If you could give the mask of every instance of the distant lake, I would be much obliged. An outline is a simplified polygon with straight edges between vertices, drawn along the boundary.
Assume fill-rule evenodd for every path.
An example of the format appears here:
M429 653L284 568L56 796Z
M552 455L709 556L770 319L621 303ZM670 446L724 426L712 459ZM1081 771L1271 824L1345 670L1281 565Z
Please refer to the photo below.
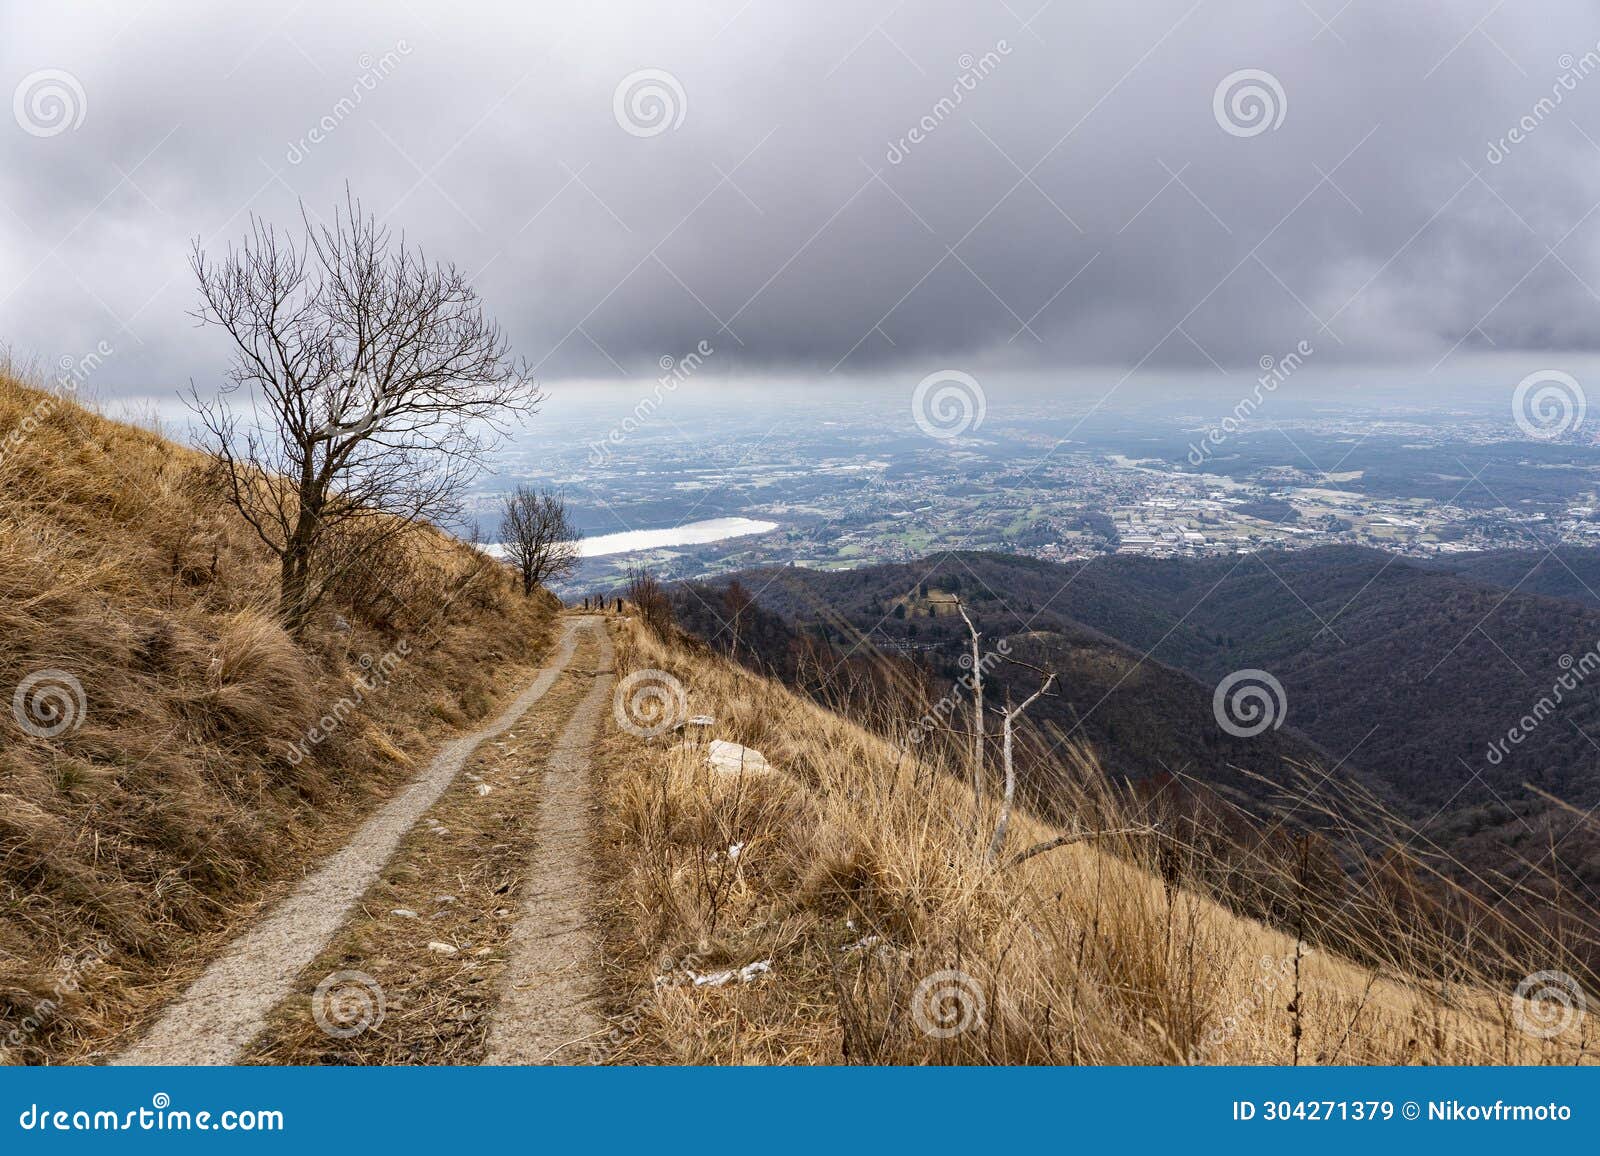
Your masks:
M651 549L706 544L732 538L766 533L778 528L777 523L740 517L723 517L693 522L670 528L622 532L583 538L579 544L582 557L595 557Z

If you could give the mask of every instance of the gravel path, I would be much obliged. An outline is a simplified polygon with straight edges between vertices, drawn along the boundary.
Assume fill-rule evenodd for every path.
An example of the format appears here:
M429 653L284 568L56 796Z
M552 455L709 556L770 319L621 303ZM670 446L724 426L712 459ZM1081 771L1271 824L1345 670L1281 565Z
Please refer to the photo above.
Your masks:
M548 691L570 662L577 644L576 630L599 628L608 666L610 650L603 624L591 619L565 619L555 651L530 686L483 729L447 743L420 777L373 815L347 844L251 929L243 934L170 1006L139 1043L109 1062L116 1064L194 1065L231 1063L261 1029L270 1010L292 992L298 973L324 949L358 900L374 882L406 832L436 802L478 745L505 732Z
M590 921L593 880L588 829L595 798L591 753L599 725L612 695L613 649L602 622L594 686L576 708L545 766L534 859L528 865L523 916L512 934L501 996L490 1026L485 1063L500 1065L579 1063L586 1057L585 1043L597 1039L605 1023L594 1005L596 940Z

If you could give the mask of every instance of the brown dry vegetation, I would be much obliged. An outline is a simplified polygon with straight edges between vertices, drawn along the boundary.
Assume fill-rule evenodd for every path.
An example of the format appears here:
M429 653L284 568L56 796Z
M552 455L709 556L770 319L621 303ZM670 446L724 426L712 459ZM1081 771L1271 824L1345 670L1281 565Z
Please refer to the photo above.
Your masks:
M0 1055L12 1063L87 1058L129 1038L162 1000L195 974L205 958L429 755L453 730L486 714L544 647L555 601L515 595L505 571L429 527L408 535L378 566L347 574L301 646L275 622L277 565L214 490L205 459L150 432L104 419L67 399L22 385L15 370L0 364ZM74 723L52 738L30 734L10 707L14 689L42 669L67 672L83 689L81 704L61 699ZM290 748L343 699L332 733L297 761ZM362 687L379 668L392 669L385 686ZM46 701L25 696L37 724Z
M960 768L910 756L864 729L675 635L663 637L633 621L624 628L618 670L668 670L688 688L690 711L716 716L715 735L763 750L778 773L730 775L707 770L703 750L664 738L645 743L611 734L606 862L612 1029L601 1058L618 1063L1448 1063L1587 1063L1595 1034L1581 1016L1548 1041L1519 1029L1518 1015L1560 1022L1560 1007L1532 1008L1510 997L1518 975L1555 965L1546 943L1520 938L1514 913L1480 913L1499 959L1486 964L1431 935L1413 907L1370 896L1355 914L1323 911L1305 924L1337 928L1350 953L1251 919L1204 887L1215 868L1198 847L1140 834L1087 839L1014 863L1015 853L1061 833L1024 814L1015 818L1005 857L990 863L983 848L994 821L992 806L975 834ZM1087 749L1066 754L1059 778L1076 792L1067 805L1094 831L1128 825ZM1274 871L1287 909L1317 900L1288 867L1261 864ZM770 972L718 986L693 984L692 977L770 960Z

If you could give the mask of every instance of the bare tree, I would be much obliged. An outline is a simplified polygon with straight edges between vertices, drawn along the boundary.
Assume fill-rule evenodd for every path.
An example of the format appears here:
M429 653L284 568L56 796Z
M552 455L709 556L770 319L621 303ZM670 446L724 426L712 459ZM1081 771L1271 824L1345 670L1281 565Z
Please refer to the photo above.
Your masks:
M1018 662L1044 676L1041 686L1019 705L1012 707L1009 692L1002 716L1002 759L1004 774L1004 783L1001 807L988 852L990 860L998 860L1005 843L1015 798L1016 777L1014 763L1014 722L1039 698L1048 693L1056 678L1055 674L1030 665Z
M535 587L571 574L579 563L578 533L569 519L563 499L550 489L536 490L519 484L504 500L500 536L507 558L519 570L524 595L530 595Z
M203 298L198 320L223 327L234 345L234 361L221 397L207 401L191 388L190 405L199 418L198 445L215 460L227 497L281 562L280 613L290 631L301 633L333 577L329 557L337 540L346 566L381 550L420 521L448 522L458 517L463 489L484 468L513 414L534 412L542 394L510 357L507 338L486 313L466 277L452 265L429 264L421 251L380 224L349 193L333 224L313 223L302 206L302 233L297 239L254 217L244 240L213 261L196 240L190 260ZM247 400L236 407L231 398L242 391Z
M736 578L729 581L723 592L723 601L729 615L730 620L728 624L731 636L731 657L737 661L746 616L751 614L755 599L749 590Z
M659 636L666 637L674 623L674 614L670 597L661 583L647 567L636 565L630 568L625 594L626 600L633 605L643 623Z
M981 815L984 774L985 739L984 734L984 695L983 672L979 631L967 611L965 604L958 602L957 608L970 633L970 648L972 679L971 689L973 702L973 745L970 774L973 796L973 827L975 831Z

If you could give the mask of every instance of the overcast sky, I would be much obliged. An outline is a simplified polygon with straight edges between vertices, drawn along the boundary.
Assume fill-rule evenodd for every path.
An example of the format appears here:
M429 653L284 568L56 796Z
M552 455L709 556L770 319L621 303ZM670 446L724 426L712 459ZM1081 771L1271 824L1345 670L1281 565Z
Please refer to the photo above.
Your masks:
M1242 373L1307 341L1320 368L1405 374L1443 389L1503 358L1509 382L1534 367L1583 362L1600 344L1600 18L1593 3L1116 0L676 4L186 3L30 4L0 3L0 73L13 115L0 122L0 341L47 362L107 343L114 351L92 384L100 395L158 394L194 378L203 388L220 381L227 353L214 333L194 329L188 242L224 247L254 214L292 225L298 200L326 215L348 181L367 207L465 270L544 380L651 378L657 362L709 342L722 373L779 378L916 379L937 368L1049 374Z

